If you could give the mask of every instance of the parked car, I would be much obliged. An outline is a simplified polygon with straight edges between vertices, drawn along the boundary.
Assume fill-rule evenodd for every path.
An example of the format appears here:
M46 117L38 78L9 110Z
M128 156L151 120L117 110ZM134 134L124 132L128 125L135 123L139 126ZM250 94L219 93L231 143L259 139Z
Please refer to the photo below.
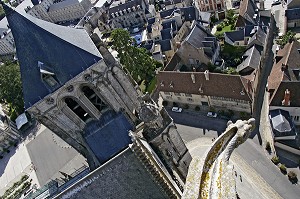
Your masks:
M217 117L217 113L213 112L208 112L207 115L207 117L211 117L216 118Z
M181 113L182 112L182 108L176 107L172 107L172 111L175 112Z

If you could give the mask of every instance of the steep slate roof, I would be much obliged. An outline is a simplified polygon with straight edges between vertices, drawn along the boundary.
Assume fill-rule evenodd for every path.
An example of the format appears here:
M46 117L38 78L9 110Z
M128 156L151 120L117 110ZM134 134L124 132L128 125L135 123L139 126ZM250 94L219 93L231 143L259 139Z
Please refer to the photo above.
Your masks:
M122 198L139 199L143 198L145 199L156 198L165 199L170 198L163 190L150 173L132 151L129 147L116 156L111 160L102 165L101 166L59 195L59 198L65 197L66 198L80 199L85 198L116 198L114 199ZM76 191L79 187L80 191Z
M167 29L162 29L161 32L162 40L171 39L173 38L172 31L172 29L170 28L165 28Z
M243 29L241 30L229 32L225 32L224 35L226 37L232 41L234 43L236 41L244 41L244 31Z
M286 16L288 20L296 20L300 19L300 8L295 8L293 9L287 9L285 12L285 16Z
M168 51L172 49L171 42L171 40L161 40L160 43L161 47L161 51L163 52Z
M260 62L261 56L261 49L259 49L259 47L255 45L254 45L246 51L243 56L244 57L246 57L244 61L239 65L237 67L237 71L240 72L247 68L252 68L247 70L254 70L258 68Z
M256 26L257 28L257 30L253 36L249 39L248 43L248 47L250 47L255 44L262 46L264 46L264 45L266 41L267 34L266 31L267 27L264 27Z
M279 50L276 56L274 64L272 70L268 79L268 89L275 91L271 97L270 104L272 106L282 106L281 103L284 97L284 92L286 89L290 90L290 98L291 106L300 106L300 83L299 79L300 61L299 63L300 57L300 53L298 49L300 49L300 44L298 41L294 41L291 43L287 43L283 49Z
M242 0L240 3L240 7L238 21L237 19L236 25L237 27L241 27L246 25L255 24L255 19L254 21L253 17L255 13L255 9L258 9L252 0Z
M161 18L165 18L169 16L171 16L175 9L176 8L171 8L173 9L166 10L159 12Z
M214 36L207 32L200 24L196 23L192 29L189 35L185 38L184 42L188 42L189 43L196 48L205 47L205 44L204 46L203 41L207 41L216 42L216 40L215 39L212 41L206 39L209 37L215 38Z
M21 14L4 5L9 24L13 34L16 46L17 55L20 65L25 107L28 108L50 93L53 92L63 85L68 81L101 59L101 55L92 41L84 29L77 29L61 26L38 19L26 14ZM58 83L54 88L47 85L42 79L38 62L43 62L49 72L53 72Z
M115 5L113 2L111 5L109 9L109 15L111 18L111 14L117 12L125 10L127 11L129 7L131 9L133 6L136 7L139 5L142 7L142 4L143 0L136 0L126 1L126 2L122 0L123 1L115 1Z
M198 10L193 6L188 6L190 7L186 7L180 8L180 11L184 13L184 17L185 21L190 21L197 20L198 18L198 12L197 14Z
M242 77L238 75L233 75L213 73L209 73L209 80L206 80L205 77L204 72L186 72L164 71L160 71L157 76L158 80L158 88L160 91L169 92L203 95L229 98L243 100L247 101L251 101L250 97L247 93L245 85L246 80ZM195 83L193 83L191 76L193 74L195 78ZM201 94L199 91L200 87L203 91ZM169 87L171 83L174 87ZM241 94L242 90L244 93L244 95Z

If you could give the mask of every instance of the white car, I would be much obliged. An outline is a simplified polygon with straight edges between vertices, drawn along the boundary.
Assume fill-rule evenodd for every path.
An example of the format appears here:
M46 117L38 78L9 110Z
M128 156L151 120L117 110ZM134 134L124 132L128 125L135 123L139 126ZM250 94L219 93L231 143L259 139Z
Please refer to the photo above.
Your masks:
M175 112L181 113L182 112L182 108L176 107L172 107L172 111Z
M217 113L213 112L208 112L207 115L207 117L211 117L216 118L217 117Z

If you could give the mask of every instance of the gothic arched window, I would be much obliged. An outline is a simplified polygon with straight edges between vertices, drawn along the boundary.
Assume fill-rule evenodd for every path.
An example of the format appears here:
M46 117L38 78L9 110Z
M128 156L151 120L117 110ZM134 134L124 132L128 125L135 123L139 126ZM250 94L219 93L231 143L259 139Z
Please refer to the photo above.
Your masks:
M94 90L87 86L83 86L85 87L82 87L82 91L86 97L90 100L97 109L101 112L107 108L108 107L106 103L102 101L98 95L94 92Z
M70 109L80 118L85 122L89 119L91 118L89 114L73 99L71 98L65 98L65 102Z

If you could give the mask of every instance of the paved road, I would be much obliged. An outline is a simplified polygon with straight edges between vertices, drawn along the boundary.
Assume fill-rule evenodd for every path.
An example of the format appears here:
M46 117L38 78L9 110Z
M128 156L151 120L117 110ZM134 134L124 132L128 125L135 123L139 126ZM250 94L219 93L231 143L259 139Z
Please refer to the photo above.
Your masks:
M248 139L245 143L235 150L236 156L242 159L242 162L248 165L252 169L246 169L258 172L249 180L257 186L264 183L264 193L272 193L273 198L279 198L278 195L285 199L295 199L300 197L300 186L291 184L286 176L282 174L279 170L267 157L262 147L254 143L252 139ZM211 142L211 138L216 136L224 131L226 127L226 121L224 120L213 118L207 118L203 113L197 114L197 112L188 112L185 110L181 113L176 113L169 111L169 113L173 118L183 139L187 144L191 151L192 155L202 155ZM204 136L203 129L207 129L207 130ZM278 194L277 195L271 190L275 190ZM201 146L200 148L196 148L196 146Z
M208 131L212 130L217 132L219 136L222 132L223 132L227 125L227 121L222 119L216 118L210 118L206 116L206 113L202 112L191 111L185 110L184 109L182 113L178 113L172 112L168 107L167 110L170 115L173 119L176 124L180 124L188 126L195 127L202 129L204 131Z

